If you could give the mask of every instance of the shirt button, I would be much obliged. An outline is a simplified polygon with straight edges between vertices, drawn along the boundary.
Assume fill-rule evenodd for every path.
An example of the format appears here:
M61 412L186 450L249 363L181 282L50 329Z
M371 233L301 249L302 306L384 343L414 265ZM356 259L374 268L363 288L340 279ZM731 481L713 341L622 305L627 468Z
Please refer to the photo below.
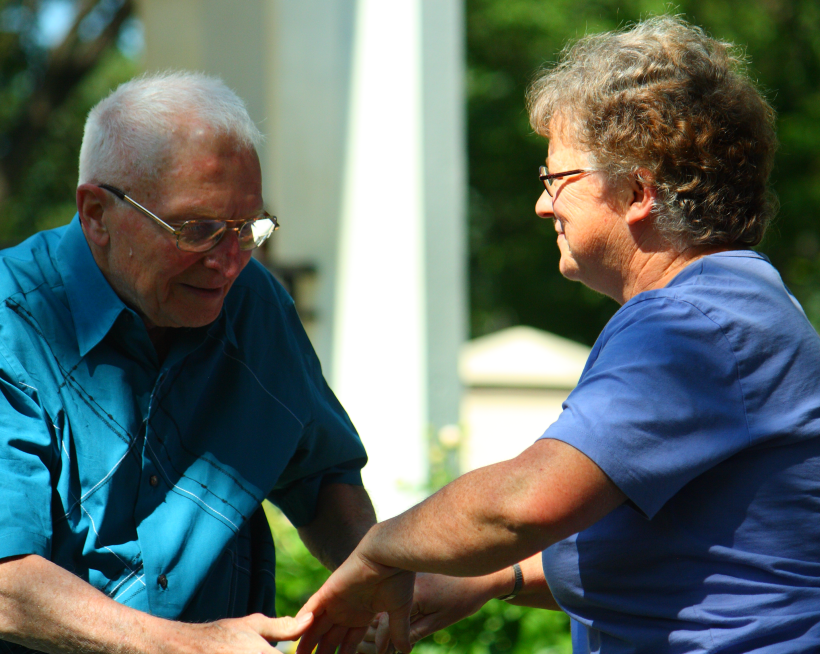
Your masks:
M149 484L153 487L159 486L158 485L159 481L157 476L155 475L151 475L149 479Z
M159 585L163 590L167 589L168 583L167 578L165 574L160 574L157 579L157 581Z

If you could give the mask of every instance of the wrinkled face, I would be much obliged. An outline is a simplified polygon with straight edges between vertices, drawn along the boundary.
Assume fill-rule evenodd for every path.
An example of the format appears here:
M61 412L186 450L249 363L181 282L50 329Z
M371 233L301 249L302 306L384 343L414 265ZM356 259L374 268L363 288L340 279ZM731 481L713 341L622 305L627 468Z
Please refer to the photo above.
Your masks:
M560 272L569 279L580 281L590 287L603 292L601 276L605 276L609 267L619 265L618 259L621 255L619 243L626 227L618 197L610 191L601 172L569 176L554 182L552 197L544 190L536 205L536 212L540 217L553 219L557 235L557 242L561 256L559 266ZM548 169L551 174L585 168L593 168L586 153L578 149L557 130L552 130L549 147Z
M195 327L207 325L219 316L226 294L251 257L251 251L240 251L235 231L229 230L216 247L205 253L184 252L177 248L175 237L150 219L112 195L104 217L110 240L105 252L104 274L123 301L140 314L148 327ZM238 148L233 141L225 138L214 138L202 130L194 131L175 153L169 166L156 185L140 184L123 187L124 192L168 223L175 226L187 220L198 218L223 219L243 219L253 216L263 208L260 166L255 151ZM110 180L116 186L121 180Z

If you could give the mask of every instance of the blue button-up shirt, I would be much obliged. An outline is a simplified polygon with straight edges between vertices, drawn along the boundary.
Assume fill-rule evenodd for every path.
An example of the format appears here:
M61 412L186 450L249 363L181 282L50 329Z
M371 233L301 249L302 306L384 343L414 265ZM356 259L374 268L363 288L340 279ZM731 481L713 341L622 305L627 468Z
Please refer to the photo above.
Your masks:
M259 505L266 497L279 506L297 527L311 521L320 485L328 481L358 484L366 454L350 421L323 379L320 367L288 295L264 268L252 260L230 290L219 318L207 327L179 330L168 357L160 363L142 320L119 299L96 265L76 217L69 226L38 234L0 256L0 558L35 553L64 567L123 604L166 618L199 621L273 610L273 545Z

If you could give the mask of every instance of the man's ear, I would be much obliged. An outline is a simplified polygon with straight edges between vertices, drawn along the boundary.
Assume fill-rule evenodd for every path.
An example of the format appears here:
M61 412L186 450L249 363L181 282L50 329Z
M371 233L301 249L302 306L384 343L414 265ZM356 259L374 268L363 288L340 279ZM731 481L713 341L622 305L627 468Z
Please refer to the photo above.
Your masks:
M106 191L95 185L86 183L79 186L76 192L76 199L78 211L84 233L91 242L99 247L105 247L109 241L109 235L104 215L106 206L109 206L111 200Z
M631 197L627 206L626 219L628 226L635 226L642 221L651 216L654 207L657 201L657 188L653 185L651 176L647 171L639 170L630 183Z

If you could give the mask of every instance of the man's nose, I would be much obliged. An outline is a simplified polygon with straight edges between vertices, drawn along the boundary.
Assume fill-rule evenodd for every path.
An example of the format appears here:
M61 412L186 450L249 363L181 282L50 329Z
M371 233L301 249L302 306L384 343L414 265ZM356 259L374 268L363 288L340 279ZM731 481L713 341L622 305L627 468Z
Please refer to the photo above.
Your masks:
M535 211L538 216L542 218L552 218L554 214L553 209L553 198L544 189L535 206Z
M215 270L228 279L234 279L242 270L249 257L249 252L241 250L239 244L238 233L236 229L229 228L215 247L206 253L204 260L205 266Z

